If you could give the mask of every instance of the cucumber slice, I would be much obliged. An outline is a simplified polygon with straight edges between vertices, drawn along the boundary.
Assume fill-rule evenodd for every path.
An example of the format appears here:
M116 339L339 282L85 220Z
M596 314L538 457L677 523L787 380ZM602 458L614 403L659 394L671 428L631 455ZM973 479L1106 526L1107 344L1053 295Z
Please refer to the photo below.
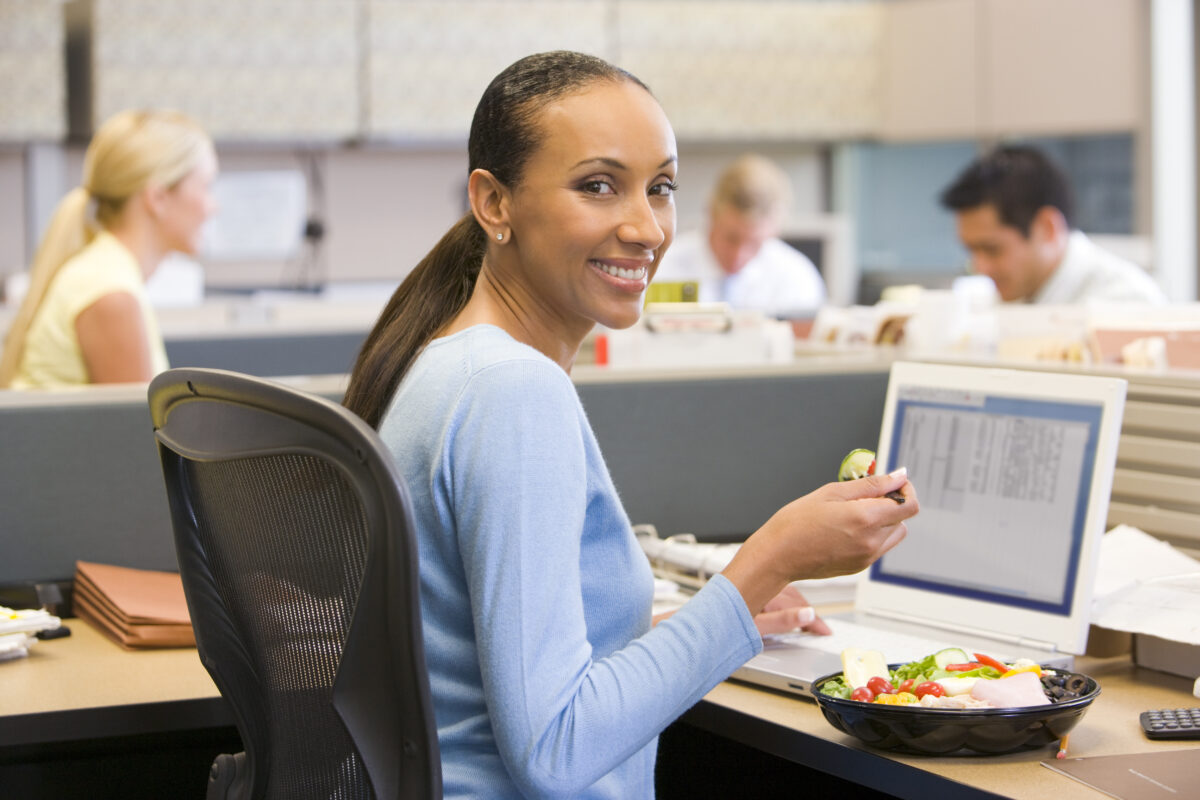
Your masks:
M851 451L843 460L839 469L838 476L839 481L853 480L874 474L876 454L873 450L859 448Z
M960 648L953 647L941 650L934 654L934 662L939 669L943 669L949 664L957 664L968 663L975 660Z

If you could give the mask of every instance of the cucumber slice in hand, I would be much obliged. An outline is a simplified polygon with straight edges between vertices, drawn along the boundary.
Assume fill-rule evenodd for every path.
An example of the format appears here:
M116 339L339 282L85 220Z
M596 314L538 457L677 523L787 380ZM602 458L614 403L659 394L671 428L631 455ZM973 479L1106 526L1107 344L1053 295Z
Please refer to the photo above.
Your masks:
M838 481L854 480L874 474L876 454L873 450L859 448L851 451L842 461L838 474Z

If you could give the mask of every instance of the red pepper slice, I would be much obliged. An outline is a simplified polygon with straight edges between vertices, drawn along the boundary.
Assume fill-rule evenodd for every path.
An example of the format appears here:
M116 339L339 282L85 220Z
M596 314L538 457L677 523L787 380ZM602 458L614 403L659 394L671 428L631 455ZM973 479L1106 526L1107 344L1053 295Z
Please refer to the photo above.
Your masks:
M1009 666L1000 661L987 655L980 653L975 653L975 658L984 665L991 667L998 670L1002 673L1008 671Z
M943 668L948 672L969 671L981 668L986 665L978 662L966 662L968 663L948 664Z

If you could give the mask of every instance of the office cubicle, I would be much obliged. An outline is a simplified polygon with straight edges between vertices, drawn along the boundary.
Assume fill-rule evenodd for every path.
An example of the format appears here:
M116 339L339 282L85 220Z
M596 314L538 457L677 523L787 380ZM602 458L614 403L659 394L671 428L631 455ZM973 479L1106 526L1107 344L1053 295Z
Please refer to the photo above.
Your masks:
M0 586L31 581L70 579L77 559L148 569L175 570L176 564L169 514L144 385L129 384L53 392L0 391ZM339 399L345 386L343 377L288 379L293 383L332 399Z
M622 371L580 367L575 382L621 497L634 523L654 523L663 534L691 532L703 539L738 540L758 527L781 505L833 478L846 449L872 445L877 438L887 377L883 367L829 371L802 365L700 372ZM71 577L77 559L152 569L175 569L170 523L144 387L133 385L51 393L0 392L0 431L4 431L0 471L0 584ZM331 399L341 398L345 377L287 380Z
M858 366L844 362L835 365L808 363L781 366L686 372L616 372L600 370L576 370L576 385L621 498L633 524L653 523L662 535L690 532L705 541L741 541L767 520L780 506L834 479L842 459L850 449L877 445L887 382L887 365L872 361Z

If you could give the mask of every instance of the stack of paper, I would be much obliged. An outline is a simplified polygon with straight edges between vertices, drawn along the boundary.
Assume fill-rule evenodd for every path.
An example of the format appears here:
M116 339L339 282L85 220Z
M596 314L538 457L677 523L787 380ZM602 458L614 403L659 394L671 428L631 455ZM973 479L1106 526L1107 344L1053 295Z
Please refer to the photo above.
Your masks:
M80 617L90 620L122 645L128 648L194 646L195 640L179 573L136 569L78 561L74 584L74 610Z
M60 627L61 619L43 610L23 609L19 610L0 606L0 661L8 660L27 656L31 646L37 642L36 634L43 630L51 630Z
M1156 636L1167 640L1200 646L1200 562L1135 527L1119 525L1106 534L1102 542L1093 601L1092 623L1109 629Z

